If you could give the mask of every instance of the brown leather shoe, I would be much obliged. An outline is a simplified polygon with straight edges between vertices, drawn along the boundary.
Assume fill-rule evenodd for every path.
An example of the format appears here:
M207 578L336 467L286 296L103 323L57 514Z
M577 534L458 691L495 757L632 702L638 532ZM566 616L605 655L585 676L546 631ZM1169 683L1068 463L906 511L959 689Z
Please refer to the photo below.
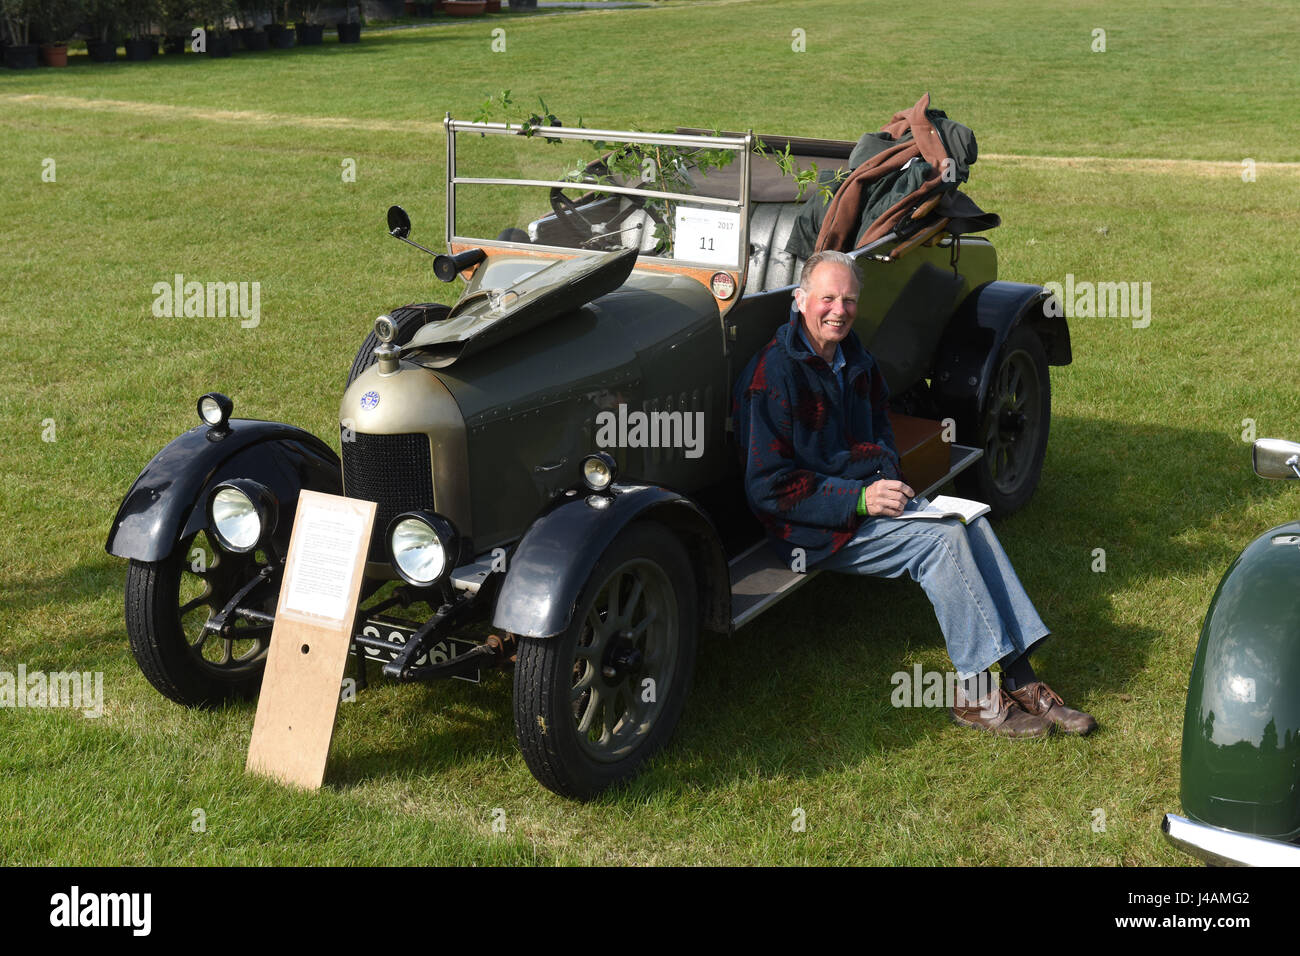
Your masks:
M1029 713L1020 706L1001 688L979 701L967 701L959 688L955 706L949 711L953 721L962 726L982 730L1000 736L1016 738L1041 737L1052 733L1054 725L1053 721L1044 716Z
M1069 734L1086 735L1097 729L1097 722L1090 714L1067 707L1060 696L1042 681L1036 681L1008 693L1026 713L1045 718L1052 722L1060 732Z

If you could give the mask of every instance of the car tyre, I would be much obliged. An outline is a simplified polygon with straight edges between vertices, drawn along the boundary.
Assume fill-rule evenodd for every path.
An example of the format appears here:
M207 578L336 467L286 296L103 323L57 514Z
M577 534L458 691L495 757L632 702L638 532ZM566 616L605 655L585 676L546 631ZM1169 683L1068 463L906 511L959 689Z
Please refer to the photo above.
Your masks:
M1050 422L1050 383L1046 353L1037 333L1023 325L1016 325L1002 346L995 362L993 376L979 419L977 435L962 442L984 449L983 457L957 478L957 485L962 494L990 505L993 516L998 517L1016 512L1030 500L1038 484L1047 446Z
M249 555L230 554L208 547L202 534L181 541L169 557L154 563L131 559L126 580L125 619L131 650L147 680L166 697L188 707L215 707L227 701L254 698L259 690L271 634L271 625L239 623L237 636L225 639L204 630L203 624L266 564ZM278 593L268 585L249 597L253 604L269 613L274 611Z
M663 526L643 521L629 526L604 553L587 581L568 630L553 638L520 638L514 678L515 730L527 767L544 786L565 797L586 800L633 777L644 763L667 742L681 716L693 671L699 627L697 589L689 558L681 543Z

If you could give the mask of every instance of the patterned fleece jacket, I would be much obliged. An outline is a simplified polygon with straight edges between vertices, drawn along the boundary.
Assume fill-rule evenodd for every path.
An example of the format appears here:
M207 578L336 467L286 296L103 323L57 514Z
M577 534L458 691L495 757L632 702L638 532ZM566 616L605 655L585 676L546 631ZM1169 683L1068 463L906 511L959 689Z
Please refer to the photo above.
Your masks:
M861 490L881 478L900 478L899 461L886 411L888 392L882 373L853 331L841 344L846 363L844 390L826 362L807 347L799 333L802 315L792 308L792 318L748 365L738 380L733 398L733 418L743 461L746 499L788 566L797 547L803 550L806 568L836 552L853 537L862 519L856 513Z

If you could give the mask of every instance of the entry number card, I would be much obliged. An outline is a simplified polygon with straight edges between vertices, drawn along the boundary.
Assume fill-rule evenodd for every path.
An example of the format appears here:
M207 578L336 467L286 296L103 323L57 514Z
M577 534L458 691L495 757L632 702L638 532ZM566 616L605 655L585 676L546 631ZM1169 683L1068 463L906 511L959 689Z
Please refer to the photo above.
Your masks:
M740 216L738 212L707 208L687 207L678 205L675 214L674 258L723 266L735 266L739 260Z

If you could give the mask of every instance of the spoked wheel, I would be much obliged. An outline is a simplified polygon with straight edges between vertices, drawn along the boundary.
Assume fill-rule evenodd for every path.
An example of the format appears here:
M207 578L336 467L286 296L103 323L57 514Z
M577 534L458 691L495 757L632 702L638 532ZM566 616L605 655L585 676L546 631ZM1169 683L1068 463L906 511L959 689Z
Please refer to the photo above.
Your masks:
M975 441L984 451L982 458L958 478L962 492L989 504L995 516L1014 513L1027 503L1037 486L1047 445L1050 421L1050 384L1045 351L1037 335L1026 326L1016 326L1000 350Z
M641 765L667 741L682 713L693 668L698 632L696 585L685 550L672 534L659 525L633 524L614 542L595 567L567 632L551 639L524 638L519 641L514 690L516 735L528 766L540 782L560 795L586 800L635 775Z
M225 700L254 697L259 689L271 635L271 625L238 620L232 633L226 637L206 629L204 625L245 584L267 564L257 556L227 553L213 546L202 532L179 543L170 556L158 562L130 561L126 585L126 625L133 654L147 679L163 694L176 702L193 707L216 706ZM264 585L249 595L248 608L274 613L278 593L273 586Z

